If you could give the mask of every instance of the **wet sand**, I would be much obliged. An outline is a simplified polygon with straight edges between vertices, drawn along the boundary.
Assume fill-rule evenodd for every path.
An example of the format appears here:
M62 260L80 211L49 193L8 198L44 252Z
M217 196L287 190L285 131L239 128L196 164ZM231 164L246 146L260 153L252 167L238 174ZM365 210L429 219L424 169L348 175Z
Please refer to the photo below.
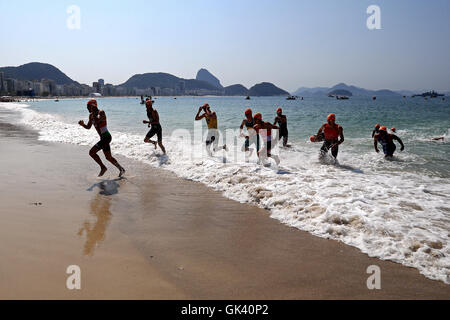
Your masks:
M8 123L13 115L2 111L0 115L0 213L2 220L0 227L0 299L450 299L450 285L427 279L415 269L369 257L356 249L335 241L318 238L293 228L288 227L269 217L268 211L230 200L201 184L181 179L170 173L121 157L116 157L127 170L126 179L117 179L117 171L111 164L104 178L97 178L98 168L88 155L88 148L70 145L56 144L38 141L36 132ZM81 290L67 290L66 285L66 267L77 264L81 269ZM369 290L365 284L369 275L365 271L370 264L381 267L381 290Z

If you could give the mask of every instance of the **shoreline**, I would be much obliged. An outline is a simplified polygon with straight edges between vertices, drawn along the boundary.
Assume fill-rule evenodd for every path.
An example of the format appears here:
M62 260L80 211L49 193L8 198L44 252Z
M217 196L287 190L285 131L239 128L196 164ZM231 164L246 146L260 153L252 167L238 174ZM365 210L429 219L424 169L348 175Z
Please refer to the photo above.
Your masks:
M357 299L450 299L450 285L427 279L415 269L369 257L357 249L336 241L319 238L303 231L288 227L269 217L268 211L246 204L242 204L226 198L202 184L181 179L166 170L159 169L119 156L119 160L127 169L127 178L120 180L116 179L116 172L112 165L105 179L96 179L97 167L87 154L88 147L84 147L38 141L36 132L8 123L8 114L0 118L0 142L7 145L1 167L9 167L8 172L2 172L2 186L5 190L0 210L5 212L1 235L3 245L0 250L8 262L0 267L3 281L8 281L0 291L0 298L127 299ZM80 267L88 273L84 289L79 292L71 292L64 288L65 277L64 268L68 262L80 262ZM382 290L368 290L366 268L371 265L379 265L382 273ZM82 236L77 233L84 228Z

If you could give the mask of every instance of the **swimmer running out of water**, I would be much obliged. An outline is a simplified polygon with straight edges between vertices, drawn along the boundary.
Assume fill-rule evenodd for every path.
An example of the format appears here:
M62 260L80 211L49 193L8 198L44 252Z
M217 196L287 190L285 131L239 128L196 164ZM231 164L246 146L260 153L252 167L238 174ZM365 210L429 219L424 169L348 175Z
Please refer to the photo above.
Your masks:
M154 144L156 150L158 144L165 155L166 151L162 143L162 128L159 119L159 115L157 110L153 108L154 101L148 99L145 104L146 104L147 114L149 121L143 120L143 123L148 125L151 128L145 137L144 142ZM150 140L155 135L157 135L157 142Z
M116 159L112 157L111 152L110 144L112 140L112 137L108 130L107 125L107 120L106 115L104 111L98 109L96 100L92 98L87 104L87 108L89 112L89 119L88 124L85 124L83 120L78 121L79 125L89 130L93 124L100 137L100 140L97 144L93 146L89 152L89 154L95 161L100 166L101 170L98 176L100 177L104 175L107 170L107 168L103 163L97 153L102 150L107 160L119 169L119 178L125 173L125 169L118 163Z
M265 143L265 145L258 143L257 146L258 156L260 160L266 157L270 157L274 159L277 165L280 163L279 157L271 154L272 144L272 129L279 129L279 126L273 125L269 122L264 122L262 119L262 114L257 112L254 116L254 121L255 123L254 128L258 134L260 134L262 138Z
M249 108L245 110L245 117L242 121L241 125L240 126L240 135L241 137L245 137L245 141L244 145L242 149L243 151L247 152L249 151L251 156L253 151L250 147L251 144L259 145L259 136L253 128L255 124L252 113L252 110ZM245 135L243 131L244 127L246 128L247 132L248 135Z
M396 149L396 146L393 141L395 140L399 142L401 146L401 151L405 150L404 149L404 145L401 139L394 134L391 134L387 133L387 127L383 126L384 127L381 127L379 131L374 137L374 147L376 152L378 153L379 151L377 145L378 142L382 145L384 154L385 154L385 157L392 157Z
M225 145L218 147L219 140L220 134L218 130L218 124L217 115L215 111L211 111L209 104L205 103L204 105L200 107L196 115L195 120L197 121L205 119L208 127L208 133L206 141L206 147L209 155L212 155L211 148L212 145L212 151L215 152L222 149L227 151L227 146ZM200 114L203 110L203 114Z
M319 136L323 133L324 137L324 142L322 146L320 155L323 156L331 149L332 157L337 158L338 153L339 149L339 145L343 143L344 139L343 128L335 122L336 120L336 115L332 113L332 114L328 115L327 119L327 123L323 124L316 135Z
M288 136L287 119L286 115L283 115L283 112L281 107L279 107L276 111L277 114L274 121L274 125L278 125L280 129L279 132L279 140L283 139L283 146L285 147L289 147L288 143L287 145L288 140Z

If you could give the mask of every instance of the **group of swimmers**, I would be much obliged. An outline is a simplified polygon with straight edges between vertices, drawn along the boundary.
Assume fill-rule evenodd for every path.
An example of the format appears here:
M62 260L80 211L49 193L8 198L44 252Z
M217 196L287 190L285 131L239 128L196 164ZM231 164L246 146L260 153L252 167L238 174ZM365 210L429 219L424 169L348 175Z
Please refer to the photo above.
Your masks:
M261 112L255 113L249 108L244 111L245 116L240 126L240 136L245 138L245 142L241 150L251 155L253 151L251 146L255 145L259 161L267 157L273 159L278 165L280 161L278 156L271 154L272 146L272 130L279 130L278 138L283 140L283 146L288 148L288 137L287 118L281 107L276 110L276 115L273 123L263 121ZM110 145L112 138L107 128L107 121L105 111L99 110L96 99L92 99L86 104L89 112L89 120L87 125L81 119L78 124L89 130L93 124L100 137L100 141L91 148L89 154L101 168L99 177L103 176L107 170L97 153L102 149L107 160L119 169L119 177L123 176L125 169L112 157ZM323 142L320 152L321 158L331 150L332 157L337 158L340 144L344 142L343 128L336 121L336 115L332 113L327 118L327 122L320 127L316 135L310 137L311 142ZM228 150L226 145L219 146L219 134L217 113L211 110L209 104L205 103L198 111L195 117L195 121L206 120L208 131L206 142L206 148L209 155L220 150ZM166 151L162 141L162 129L157 110L152 107L154 102L150 97L145 100L148 120L142 121L151 128L145 137L144 142L153 144L156 150L158 144L165 155ZM394 134L387 133L387 127L377 124L372 133L375 151L379 153L378 142L382 145L383 151L386 157L392 157L396 149L394 141L399 141L402 152L405 148L401 139ZM157 141L150 140L156 135ZM259 140L261 136L264 143ZM395 128L390 129L395 133ZM244 133L244 126L247 131Z

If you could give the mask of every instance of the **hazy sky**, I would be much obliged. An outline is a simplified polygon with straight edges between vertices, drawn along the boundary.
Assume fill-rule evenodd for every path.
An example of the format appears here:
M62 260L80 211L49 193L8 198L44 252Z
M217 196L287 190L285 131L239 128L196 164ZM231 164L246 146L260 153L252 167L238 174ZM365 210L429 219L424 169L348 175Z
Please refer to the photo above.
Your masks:
M121 84L135 73L166 72L185 78L194 78L199 68L206 68L219 78L224 86L242 82L247 87L263 81L269 81L291 92L301 86L332 86L340 81L371 89L425 89L450 90L450 0L391 0L387 1L345 0L283 0L275 1L217 0L201 1L191 0L165 1L131 0L126 1L42 0L38 1L0 0L0 66L15 66L35 61L53 64L74 80L90 84L100 78L114 84ZM367 7L373 3L381 7L381 30L370 30L366 27ZM77 5L81 10L80 30L72 30L67 27L69 5Z

